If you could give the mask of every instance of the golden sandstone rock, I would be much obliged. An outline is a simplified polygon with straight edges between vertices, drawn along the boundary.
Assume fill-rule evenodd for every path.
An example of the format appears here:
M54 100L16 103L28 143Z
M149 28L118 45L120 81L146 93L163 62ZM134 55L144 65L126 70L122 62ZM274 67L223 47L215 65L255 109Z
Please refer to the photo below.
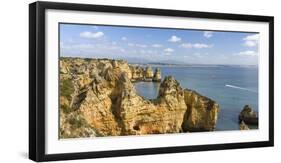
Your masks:
M155 72L153 72L152 68L149 66L145 68L138 66L130 66L132 76L128 76L128 77L131 81L132 82L144 81L149 82L155 81L153 82L161 82L161 73L159 68L156 68Z
M136 135L149 134L178 133L182 132L203 131L212 131L215 129L219 108L218 104L214 101L195 92L187 89L183 90L177 80L170 76L165 77L160 86L158 97L152 100L148 100L138 95L132 82L141 81L148 78L154 80L161 81L161 76L160 69L156 70L154 74L151 68L144 69L140 67L133 67L126 62L118 60L100 59L62 58L60 62L61 69L68 69L60 73L60 138L64 138L108 136ZM84 68L83 72L79 71Z
M204 96L203 96L196 92L188 89L184 89L185 102L187 106L187 110L185 118L183 125L183 130L186 131L212 131L215 129L216 123L218 117L219 105L214 101Z
M157 82L161 82L161 72L159 68L156 68L153 78L153 81Z

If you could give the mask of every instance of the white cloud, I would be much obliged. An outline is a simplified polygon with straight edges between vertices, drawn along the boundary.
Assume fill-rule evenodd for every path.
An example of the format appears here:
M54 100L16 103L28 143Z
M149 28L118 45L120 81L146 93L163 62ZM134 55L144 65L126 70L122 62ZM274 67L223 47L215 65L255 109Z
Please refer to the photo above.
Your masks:
M213 46L214 45L209 45L200 43L197 43L193 44L193 47L198 49L205 48L209 48Z
M257 43L253 41L246 41L245 40L244 45L249 47L253 47L257 45Z
M157 48L159 48L163 46L160 44L153 44L152 47Z
M203 35L205 36L203 37L210 38L213 36L213 32L209 31L204 31Z
M172 36L171 37L168 41L171 42L180 42L181 40L181 38L174 35Z
M80 33L80 37L85 38L92 39L99 38L105 35L104 34L103 32L96 32L96 33L85 31L87 32L84 32Z
M259 34L252 34L254 35L249 35L243 38L244 42L244 46L250 47L254 47L258 45L259 39Z
M148 50L140 49L138 52L142 54L147 54L145 55L154 54L152 55L158 54L158 52L154 50Z
M132 47L136 45L132 43L127 43L129 44L127 45Z
M179 46L185 48L192 48L193 46L193 44L189 43L183 43Z
M83 51L83 52L92 50L96 48L96 45L92 44L68 44L70 45L65 45L61 47L62 49L62 51L72 52L72 53L76 52L77 53Z
M245 40L250 40L255 41L259 40L259 34L253 34L255 35L250 35L242 39Z
M127 37L122 37L121 40L126 41L127 39Z
M243 51L235 54L233 55L242 56L257 56L258 54L258 53L254 51L249 50L247 51Z
M205 48L210 48L214 46L212 45L211 45L200 43L193 43L195 44L189 43L184 43L180 45L180 47L187 48L194 48L198 49Z
M148 46L144 44L135 44L136 47L145 48Z
M120 51L124 53L125 51L126 50L122 48L120 48L119 47Z
M146 48L148 46L145 44L140 44L128 43L128 46L133 47Z
M171 48L168 48L164 49L164 52L169 53L175 52L173 51L175 50Z
M94 44L90 43L70 44L63 44L65 45L61 46L62 54L66 55L75 56L79 55L86 56L104 56L105 54L112 55L118 55L122 54L126 52L123 48L117 45L113 45L112 42L108 42L106 43L98 43ZM94 51L94 55L93 53Z

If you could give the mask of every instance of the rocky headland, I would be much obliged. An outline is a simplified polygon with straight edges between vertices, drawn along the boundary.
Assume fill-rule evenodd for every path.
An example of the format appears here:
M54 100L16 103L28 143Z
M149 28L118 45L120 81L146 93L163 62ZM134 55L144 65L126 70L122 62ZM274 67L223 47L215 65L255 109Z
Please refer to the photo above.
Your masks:
M191 132L204 131L214 131L216 126L219 110L219 105L214 101L192 90L182 88L177 80L171 76L167 76L161 81L161 70L156 68L154 73L151 67L140 67L129 65L126 61L120 60L98 59L62 58L60 60L60 138L96 137L101 136L114 136L171 133ZM157 99L149 100L139 95L135 88L133 83L138 81L157 82L161 82Z

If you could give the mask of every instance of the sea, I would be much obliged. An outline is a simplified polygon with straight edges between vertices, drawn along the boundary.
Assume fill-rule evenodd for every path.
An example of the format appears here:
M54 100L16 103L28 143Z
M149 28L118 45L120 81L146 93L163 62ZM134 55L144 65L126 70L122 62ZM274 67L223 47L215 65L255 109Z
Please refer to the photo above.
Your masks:
M161 71L162 79L163 80L165 76L171 75L179 82L182 88L186 88L191 89L196 91L202 95L206 96L214 100L219 104L220 108L216 129L217 131L234 130L239 130L239 126L238 117L240 112L245 105L250 105L254 110L258 112L258 66L229 66L217 65L215 66L163 66L159 67ZM160 83L152 82L138 82L134 84L136 89L139 95L140 95L147 99L152 99L157 98L160 85ZM253 129L257 129L259 126L248 126ZM154 70L157 67L153 67Z

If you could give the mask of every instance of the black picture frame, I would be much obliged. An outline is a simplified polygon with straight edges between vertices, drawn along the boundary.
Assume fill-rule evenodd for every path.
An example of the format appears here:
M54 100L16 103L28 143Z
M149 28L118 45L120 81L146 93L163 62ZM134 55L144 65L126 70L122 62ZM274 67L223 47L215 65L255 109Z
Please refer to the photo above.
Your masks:
M61 160L80 159L123 156L142 155L152 154L173 153L184 152L230 149L244 148L263 147L268 147L274 145L274 92L274 18L270 16L244 15L234 14L228 14L204 12L184 11L160 9L111 6L80 4L67 3L45 2L35 2L29 5L29 159L36 161L50 161ZM234 20L248 21L265 22L269 22L269 95L269 140L260 142L232 143L226 144L204 145L153 148L145 149L120 150L112 151L104 151L92 152L90 151L81 153L45 154L45 97L45 81L46 77L45 70L46 65L45 60L45 11L48 9L78 11L87 11L104 12L130 14L154 15L180 17L203 18L211 19Z

